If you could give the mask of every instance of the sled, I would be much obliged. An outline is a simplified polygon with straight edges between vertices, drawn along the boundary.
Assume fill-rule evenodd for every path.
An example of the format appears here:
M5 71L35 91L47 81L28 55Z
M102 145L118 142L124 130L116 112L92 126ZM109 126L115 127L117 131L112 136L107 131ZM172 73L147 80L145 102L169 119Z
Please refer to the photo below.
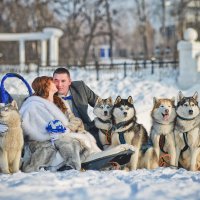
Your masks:
M2 77L2 79L0 85L0 103L2 103L6 105L7 104L11 103L13 100L13 99L17 101L18 106L20 107L20 106L22 102L25 98L25 97L33 95L32 94L32 90L30 86L26 80L20 75L16 73L8 73L6 74ZM9 94L8 91L7 92L4 86L4 83L7 78L17 78L21 80L25 85L28 90L28 95L21 95L17 94L13 95Z
M117 146L112 149L103 151L90 156L81 164L82 169L89 170L103 170L106 168L112 167L112 165L117 165L122 166L126 164L130 161L130 159L134 152L134 150L132 147L124 149L123 149L121 145Z
M120 169L130 161L131 156L134 152L134 147L130 145L126 145L125 147L122 145L120 145L116 147L111 148L113 149L103 151L101 152L95 153L91 155L85 160L81 164L81 169L84 170L103 170ZM53 165L49 166L41 166L40 169L43 168L48 171L54 172L58 171L60 172L62 171L74 169L73 167L69 165L60 157L61 159L59 164L54 165L55 163Z
M117 164L121 166L125 165L126 164L130 161L131 155L135 152L131 150L126 150L112 155L110 155L103 157L98 158L94 160L83 162L81 166L82 166L82 169L89 170L101 170L105 168L108 168L114 164L114 165Z

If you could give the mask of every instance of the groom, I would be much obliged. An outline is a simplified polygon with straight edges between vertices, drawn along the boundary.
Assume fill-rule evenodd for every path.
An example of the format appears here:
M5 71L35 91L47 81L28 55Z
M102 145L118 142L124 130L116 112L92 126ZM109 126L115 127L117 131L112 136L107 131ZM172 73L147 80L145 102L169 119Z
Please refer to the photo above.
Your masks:
M86 130L92 134L95 138L99 147L102 148L102 147L99 141L98 130L95 126L93 120L92 122L88 114L88 105L92 106L93 108L95 104L98 97L83 81L72 81L70 76L70 72L65 68L61 67L56 69L53 74L53 80L58 90L58 96L62 98L63 102L70 107L75 116L80 118L83 121L85 129Z

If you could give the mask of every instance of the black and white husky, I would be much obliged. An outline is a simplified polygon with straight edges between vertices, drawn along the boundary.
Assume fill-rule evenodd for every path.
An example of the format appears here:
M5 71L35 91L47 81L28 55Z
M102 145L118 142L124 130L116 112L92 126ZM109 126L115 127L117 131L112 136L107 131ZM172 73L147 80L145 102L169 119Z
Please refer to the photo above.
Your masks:
M195 124L200 113L200 109L198 105L198 95L197 91L193 96L189 97L185 97L182 93L183 92L179 92L177 108L176 107L177 117L175 126L175 130L176 154L176 163L177 167L179 161L183 167L190 170L194 171L198 169L197 165L200 149L200 124Z
M148 144L149 140L147 132L143 125L137 123L136 112L136 111L133 104L133 100L131 96L128 97L128 99L123 99L119 96L118 96L115 101L112 112L113 118L113 129L112 142L111 146L116 146L120 144L129 144L134 146L135 148L135 152L132 156L130 163L130 168L131 170L135 170L139 168L143 168L152 169L158 167L158 158L154 149L151 145Z
M99 130L99 138L104 150L108 148L110 146L111 142L112 126L111 115L111 111L113 106L112 99L111 97L104 99L103 99L99 97L97 100L96 104L95 104L93 112L97 117L94 119L95 125Z

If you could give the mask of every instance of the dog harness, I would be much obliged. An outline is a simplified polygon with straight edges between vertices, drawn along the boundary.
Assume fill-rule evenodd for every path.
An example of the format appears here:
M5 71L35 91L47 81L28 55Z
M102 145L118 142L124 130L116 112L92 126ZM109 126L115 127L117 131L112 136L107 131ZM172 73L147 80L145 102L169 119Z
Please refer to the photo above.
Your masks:
M196 119L194 118L196 117L192 118L188 119L189 118L184 118L178 115L176 116L182 120L188 121Z
M180 153L181 153L181 156L185 150L186 151L189 147L189 146L187 142L187 138L188 132L184 132L183 135L183 137L185 145L183 149L182 149Z
M120 132L118 133L119 135L119 140L121 144L126 144L126 143L124 135L125 131L124 132Z
M166 137L165 139L166 135L162 134L161 133L159 140L159 145L160 149L164 154L168 154L168 152L164 151L165 141L166 143ZM164 124L157 121L154 122L157 124L164 125ZM173 124L173 122L172 122L168 124Z
M127 121L121 122L117 124L114 125L112 129L115 131L116 130L123 127L128 125L133 122L136 123L135 118L134 116L133 118L132 118ZM133 125L134 125L134 124L133 123Z
M185 152L189 147L188 143L187 142L188 139L187 138L188 132L184 132L183 135L183 137L185 145L183 149L182 149L180 153L182 157L183 152ZM182 120L190 121L191 120L196 119L194 118L189 119L185 118L184 118L178 115L177 117L181 119Z
M136 122L134 121L135 117L132 118L125 122L121 122L117 124L114 126L113 126L112 130L115 131L120 128L124 127L132 123L134 124L126 130L125 130L121 132L117 132L119 136L119 140L121 144L126 144L126 139L125 141L124 133L130 131L134 126Z
M111 137L112 129L108 130L102 129L99 130L105 135L107 140L109 144L105 144L107 145L110 145L111 143Z
M147 143L148 144L144 144L141 146L141 150L143 154L151 147L153 146L152 140L149 139Z
M165 138L166 136L162 134L160 135L159 144L160 149L164 154L168 154L168 152L164 151L164 147L166 139Z
M99 130L105 135L108 142L109 143L104 145L110 145L111 143L111 138L112 128L108 130L104 129L100 129L99 127ZM105 120L105 121L100 118L98 118L99 121L103 123L107 123L111 124L112 122L112 121L108 119L109 120Z

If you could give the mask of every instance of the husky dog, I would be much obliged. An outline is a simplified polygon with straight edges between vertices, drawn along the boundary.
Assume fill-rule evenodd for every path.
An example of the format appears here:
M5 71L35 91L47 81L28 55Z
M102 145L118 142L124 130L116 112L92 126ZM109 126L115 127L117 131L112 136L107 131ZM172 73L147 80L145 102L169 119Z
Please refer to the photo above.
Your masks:
M21 126L21 119L18 110L17 105L15 101L11 102L13 103L7 105L0 108L0 123L1 127L0 136L0 172L5 173L14 173L19 171L20 160L23 146L24 142L23 138L23 134Z
M111 111L113 106L112 99L110 96L109 98L105 99L98 98L94 107L93 113L97 116L94 120L95 125L99 130L99 138L104 150L108 148L111 143L112 126L111 115Z
M176 152L176 163L177 167L178 165L179 160L183 159L185 152L188 156L189 155L189 159L187 156L187 162L189 162L188 169L193 171L197 170L197 160L200 150L200 127L198 123L196 126L194 126L196 118L199 116L200 110L198 104L198 95L197 91L192 97L186 97L181 93L183 92L179 92L177 108L176 107L177 117L175 127L175 132ZM186 131L180 131L182 130L184 126ZM189 126L190 128L191 129L187 130ZM189 154L188 153L187 151L189 151Z
M125 144L125 143L133 145L135 148L135 153L132 155L130 163L130 170L134 170L138 168L143 168L152 169L158 167L158 158L155 151L154 150L149 144L149 140L147 132L143 125L137 123L136 112L136 111L133 104L133 100L131 96L128 97L128 99L123 99L119 96L118 96L115 101L112 112L113 118L113 128L114 132L112 136L112 142L111 146L116 146L120 144Z
M160 157L160 154L165 154L169 153L171 158L170 161L170 165L175 165L176 153L175 143L174 134L174 129L176 113L175 108L175 98L169 99L156 99L154 96L154 103L153 108L151 112L152 121L152 125L150 135L150 137L153 143L153 145L156 151L158 158Z

